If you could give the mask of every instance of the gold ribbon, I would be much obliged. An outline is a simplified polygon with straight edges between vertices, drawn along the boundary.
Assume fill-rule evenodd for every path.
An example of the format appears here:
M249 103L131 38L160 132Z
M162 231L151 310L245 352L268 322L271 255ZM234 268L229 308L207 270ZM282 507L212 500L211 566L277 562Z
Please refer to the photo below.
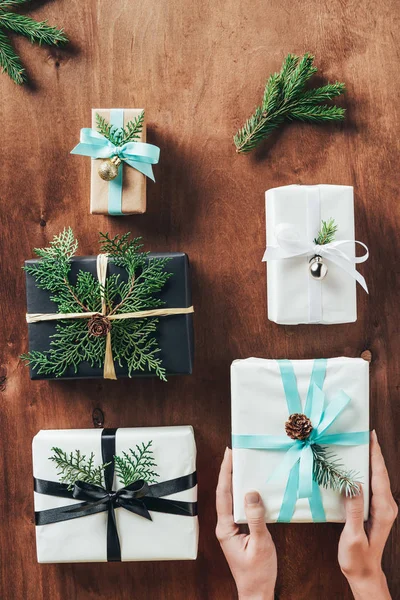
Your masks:
M107 315L107 308L104 295L104 289L106 281L107 273L108 256L100 253L97 257L97 276L100 284L102 307L101 315L110 320L123 319L139 319L149 317L159 317L184 314L189 314L194 312L194 306L183 308L166 308L145 310L120 314ZM26 319L27 323L35 323L44 321L74 319L87 319L100 314L98 312L84 312L82 313L42 313L26 314ZM117 380L114 364L111 341L111 333L108 331L106 339L106 348L104 361L103 378Z

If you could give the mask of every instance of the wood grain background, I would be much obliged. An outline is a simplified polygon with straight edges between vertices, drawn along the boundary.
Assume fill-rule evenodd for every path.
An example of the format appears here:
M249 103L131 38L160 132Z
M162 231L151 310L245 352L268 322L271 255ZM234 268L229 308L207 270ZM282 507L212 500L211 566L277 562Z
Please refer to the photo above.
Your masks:
M397 0L252 0L156 0L85 0L59 0L52 2L33 2L28 13L64 27L72 42L64 51L30 46L26 40L14 39L29 73L30 85L21 89L1 75L1 302L2 316L1 361L7 376L1 392L0 489L1 598L13 600L129 600L234 599L235 587L215 537L214 493L220 460L230 437L229 365L233 359L251 356L301 358L360 355L365 349L371 349L371 426L376 428L386 457L395 495L399 498L399 413L400 359L398 292L399 166L399 6ZM196 345L195 374L163 383L155 380L32 382L17 356L27 348L23 262L68 224L79 238L81 254L97 253L98 230L142 234L150 250L187 251L193 267ZM41 428L91 427L94 408L104 411L106 427L193 424L198 446L201 536L198 561L190 563L37 565L36 561L33 516L31 438ZM281 327L267 321L265 265L261 263L265 237L264 190L289 183L335 183L355 186L357 238L369 244L372 258L361 270L368 278L370 297L358 289L359 319L354 325ZM68 154L77 142L80 128L90 125L90 109L94 107L146 107L149 124L148 139L161 147L161 164L155 168L157 183L148 185L148 212L142 216L111 218L89 215L89 159ZM279 68L284 55L313 51L323 80L345 80L348 90L342 102L349 114L342 126L318 127L296 124L283 129L252 156L237 156L231 137L259 100L267 74ZM351 596L336 561L340 524L271 526L279 557L278 596L284 600L348 600ZM395 525L383 559L394 598L400 599L399 524Z

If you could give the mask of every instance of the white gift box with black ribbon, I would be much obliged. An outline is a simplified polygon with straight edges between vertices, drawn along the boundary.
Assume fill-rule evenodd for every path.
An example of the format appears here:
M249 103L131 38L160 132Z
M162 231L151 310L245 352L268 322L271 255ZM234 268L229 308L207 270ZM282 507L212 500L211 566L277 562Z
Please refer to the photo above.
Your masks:
M334 454L342 465L342 469L354 472L355 481L362 483L364 495L364 519L368 518L369 498L369 363L360 358L340 358L309 360L274 360L255 358L233 361L231 368L231 387L234 520L238 523L246 523L244 499L247 492L257 490L263 499L266 522L345 522L345 511L343 494L338 491L313 484L312 491L307 498L299 492L302 478L307 479L302 466L303 452L308 450L307 443L292 440L285 432L285 425L291 412L307 413L307 405L312 391L317 392L315 399L324 400L319 407L323 409L321 421L326 425L320 425L315 402L309 415L317 435L311 441L319 444ZM296 443L300 451L293 462L284 468L290 452L296 451ZM298 403L291 411L289 405L290 395ZM297 478L290 489L290 476L294 473Z
M357 321L356 287L358 282L367 291L365 280L356 270L355 265L366 260L368 256L368 249L363 243L355 241L353 187L349 186L335 185L290 185L271 189L266 192L266 216L267 248L263 260L268 262L267 269L268 301L268 319L280 324L319 323L324 324L347 323ZM322 220L328 221L333 218L338 229L333 243L318 247L314 242L321 227ZM321 257L328 271L326 276L319 280L312 277L310 271L310 262L316 255ZM356 243L364 248L364 254L356 259Z
M76 562L187 560L196 558L198 543L196 448L192 426L187 426L163 427L75 430L42 430L33 439L34 498L38 563ZM104 472L105 480L100 487L77 481L70 491L61 483L57 465L49 458L54 455L53 447L61 448L68 455L78 450L87 457L94 453L93 469L109 461L113 468ZM147 484L140 481L124 487L114 469L114 456L122 456L143 443L147 444L151 439L157 482Z

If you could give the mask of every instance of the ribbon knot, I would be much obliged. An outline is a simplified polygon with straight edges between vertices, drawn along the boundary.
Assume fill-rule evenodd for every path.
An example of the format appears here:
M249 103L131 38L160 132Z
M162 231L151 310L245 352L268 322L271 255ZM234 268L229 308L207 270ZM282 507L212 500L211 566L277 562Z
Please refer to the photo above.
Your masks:
M276 240L276 245L268 246L263 257L262 261L278 260L297 257L318 255L333 263L355 279L368 294L368 288L365 279L356 269L354 265L362 263L368 259L369 255L368 247L362 242L355 240L340 240L321 245L316 244L300 234L296 227L288 223L281 223L276 228L275 234ZM361 256L357 256L351 257L340 248L349 244L362 246L366 252Z
M159 160L160 150L157 146L143 142L127 142L120 146L115 145L94 129L88 128L82 128L80 134L80 143L74 147L71 153L90 157L94 159L102 159L111 158L117 156L128 165L137 170L155 182L152 165L157 164Z

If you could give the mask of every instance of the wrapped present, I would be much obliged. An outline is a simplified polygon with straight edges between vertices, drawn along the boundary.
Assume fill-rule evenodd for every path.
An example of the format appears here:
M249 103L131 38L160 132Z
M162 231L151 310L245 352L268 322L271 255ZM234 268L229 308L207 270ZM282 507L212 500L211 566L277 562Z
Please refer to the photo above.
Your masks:
M267 190L266 198L267 248L263 260L267 261L268 305L268 318L277 323L284 324L315 323L329 324L353 322L357 320L356 281L368 292L364 277L356 270L355 265L368 259L368 250L364 243L355 241L354 224L353 188L349 186L329 185L291 185ZM356 243L364 248L365 254L357 258L355 251Z
M155 375L165 380L169 374L191 374L193 359L193 332L189 260L185 253L142 253L137 240L129 241L127 235L110 239L107 234L102 238L101 247L105 252L97 256L75 257L76 241L70 228L54 238L49 247L37 251L42 258L25 261L27 296L27 316L29 336L29 353L22 357L30 366L31 379L76 378L115 378Z
M195 559L197 555L198 537L196 463L196 449L193 430L190 426L164 427L76 430L42 430L33 438L34 497L38 563L173 560Z
M151 144L146 143L146 127L144 109L92 109L92 128L85 128L81 130L80 142L70 153L92 157L91 174L91 195L90 210L92 214L108 214L116 216L146 212L146 178L154 179L152 165L158 163L159 157L159 148Z
M345 518L343 494L354 495L358 493L360 482L364 489L364 514L366 519L368 515L369 486L369 364L362 359L344 358L309 360L273 360L251 358L233 361L231 369L233 476L234 519L238 523L245 523L244 496L249 490L257 490L263 498L266 522L343 522Z

